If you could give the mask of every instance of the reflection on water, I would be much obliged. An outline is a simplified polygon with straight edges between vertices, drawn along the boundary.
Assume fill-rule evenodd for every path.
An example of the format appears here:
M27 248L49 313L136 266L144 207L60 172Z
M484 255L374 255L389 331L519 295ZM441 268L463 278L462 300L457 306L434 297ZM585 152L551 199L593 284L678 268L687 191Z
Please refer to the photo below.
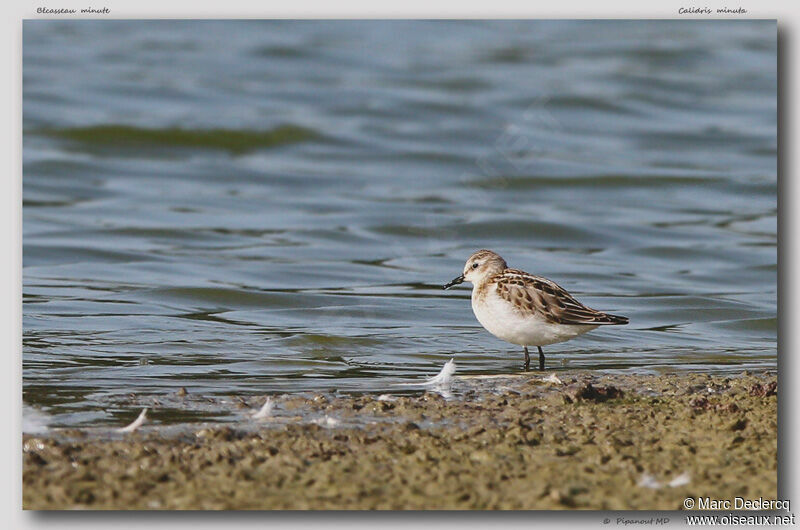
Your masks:
M503 374L520 369L521 353L482 330L471 314L467 290L441 291L473 250L496 249L515 267L551 277L593 307L630 316L630 326L603 329L548 349L548 361L554 370L652 371L695 370L735 373L776 367L776 154L776 24L757 21L300 22L280 21L26 21L24 27L24 401L65 426L112 422L133 404L163 400L183 386L194 396L257 395L274 392L356 391L383 392L394 384L432 376L454 355L461 374ZM226 415L221 410L175 411L152 416L173 423Z

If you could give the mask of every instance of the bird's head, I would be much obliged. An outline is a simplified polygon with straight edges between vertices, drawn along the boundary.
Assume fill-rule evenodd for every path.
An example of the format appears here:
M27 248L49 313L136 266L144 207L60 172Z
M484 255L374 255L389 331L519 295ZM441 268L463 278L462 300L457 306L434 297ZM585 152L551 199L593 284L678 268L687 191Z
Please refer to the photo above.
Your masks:
M506 269L507 265L504 259L493 251L483 249L473 253L466 261L463 274L445 285L444 290L466 281L478 285L494 275L499 273Z

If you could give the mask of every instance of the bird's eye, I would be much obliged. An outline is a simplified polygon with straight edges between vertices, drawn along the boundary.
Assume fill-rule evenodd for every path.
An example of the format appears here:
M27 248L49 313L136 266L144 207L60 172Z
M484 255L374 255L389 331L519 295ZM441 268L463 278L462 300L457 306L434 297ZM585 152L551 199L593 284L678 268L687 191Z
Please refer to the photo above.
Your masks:
M475 269L477 268L479 264L476 261L474 264L473 262L472 268Z

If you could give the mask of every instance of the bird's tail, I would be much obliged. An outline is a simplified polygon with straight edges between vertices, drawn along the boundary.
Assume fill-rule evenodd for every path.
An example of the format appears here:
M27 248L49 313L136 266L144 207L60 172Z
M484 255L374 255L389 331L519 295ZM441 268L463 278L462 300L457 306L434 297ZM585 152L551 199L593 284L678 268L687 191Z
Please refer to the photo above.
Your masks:
M624 317L620 315L612 315L606 314L609 320L609 324L626 324L631 321L627 319L629 318L628 317Z
M609 314L603 314L602 317L597 318L597 322L602 324L611 325L624 325L629 323L629 318L624 316L615 315Z

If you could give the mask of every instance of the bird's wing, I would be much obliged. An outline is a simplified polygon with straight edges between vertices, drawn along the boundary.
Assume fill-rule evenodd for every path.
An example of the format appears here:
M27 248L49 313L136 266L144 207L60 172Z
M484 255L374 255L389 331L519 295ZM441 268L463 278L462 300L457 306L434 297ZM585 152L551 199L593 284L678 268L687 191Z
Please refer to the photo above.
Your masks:
M564 289L551 280L514 269L507 269L491 279L496 285L496 291L499 296L509 302L521 313L528 316L539 315L549 322L558 324L581 325L627 324L629 320L625 317L607 314L590 308L580 303Z

